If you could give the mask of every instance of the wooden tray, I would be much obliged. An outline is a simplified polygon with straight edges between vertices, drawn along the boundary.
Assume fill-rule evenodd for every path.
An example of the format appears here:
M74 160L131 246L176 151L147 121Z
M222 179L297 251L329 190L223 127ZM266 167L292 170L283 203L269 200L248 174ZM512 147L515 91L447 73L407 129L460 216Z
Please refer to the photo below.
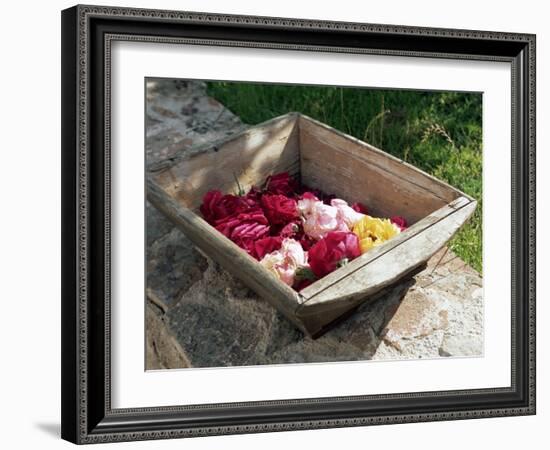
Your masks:
M289 113L249 129L228 139L193 149L184 155L165 161L151 168L147 183L148 200L177 225L194 244L268 301L306 334L315 337L323 333L329 325L364 302L377 297L385 289L418 270L452 237L474 212L477 201L462 192L383 151L299 113ZM379 217L404 216L411 226L396 237L376 247L309 286L298 293L274 277L248 254L202 219L198 209L206 192L215 188L227 193L237 193L237 180L244 190L261 185L269 175L285 171L296 176L306 185L325 191L350 202L361 202L368 206L370 215Z

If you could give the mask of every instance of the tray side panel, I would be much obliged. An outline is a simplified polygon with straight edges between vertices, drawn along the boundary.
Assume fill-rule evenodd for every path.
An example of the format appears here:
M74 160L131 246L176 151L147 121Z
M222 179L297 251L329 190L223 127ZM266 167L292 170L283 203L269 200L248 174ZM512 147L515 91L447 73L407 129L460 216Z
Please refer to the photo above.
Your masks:
M372 215L382 217L397 215L405 217L410 224L414 223L461 196L466 196L459 191L404 162L359 140L346 135L332 128L303 116L299 119L300 139L301 174L303 182L349 201L360 201L367 205Z
M307 300L313 297L322 291L344 279L352 273L412 238L417 234L443 219L453 212L470 203L470 200L464 197L459 198L439 209L383 244L375 247L350 262L343 267L329 274L320 280L302 290L301 295Z
M204 194L210 190L216 189L226 193L238 193L239 187L246 192L253 186L261 186L267 177L274 173L287 171L293 175L299 174L300 166L296 115L288 114L249 129L222 143L209 145L201 149L192 156L182 160L170 167L155 174L155 179L170 195L187 208L195 210L200 206Z
M358 302L401 279L404 275L425 262L447 243L473 213L477 203L473 201L454 211L425 229L364 265L336 283L328 286L304 302L299 309L299 316L328 314L331 309L338 308L346 302L351 308Z

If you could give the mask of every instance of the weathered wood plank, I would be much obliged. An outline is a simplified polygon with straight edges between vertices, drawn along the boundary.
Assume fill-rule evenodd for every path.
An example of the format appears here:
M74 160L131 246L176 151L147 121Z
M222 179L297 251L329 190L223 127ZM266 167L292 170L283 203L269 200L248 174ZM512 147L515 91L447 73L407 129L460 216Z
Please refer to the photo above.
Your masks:
M415 186L402 181L398 174L390 173L376 166L367 164L362 158L344 151L339 151L333 144L320 140L316 135L301 131L301 176L304 183L335 195L348 201L359 201L368 206L370 214L380 217L388 217L394 215L404 216L409 223L413 223L448 203L430 193L423 193Z
M272 120L234 136L222 143L208 146L208 148L192 157L178 162L155 172L155 181L173 197L187 208L194 210L198 208L205 193L214 188L227 193L238 193L238 185L246 191L252 187L261 185L270 174L286 171L294 175L298 174L300 169L297 122L297 114L288 114Z
M300 292L305 301L313 297L322 291L344 279L357 270L403 243L447 216L457 210L470 203L470 200L464 197L460 197L426 217L398 235L379 246L373 248L347 264L343 267L327 275L304 289Z
M330 129L322 127L306 118L301 117L299 122L300 126L300 142L301 176L304 183L334 194L339 197L349 201L360 201L367 205L373 215L383 217L398 215L404 216L409 223L413 223L462 195L459 191L438 181L407 164L357 140Z
M457 197L462 196L474 201L474 199L465 193L408 163L374 146L331 127L310 117L300 113L298 122L300 129L316 133L321 140L332 142L337 146L353 153L368 157L369 163L380 167L392 173L398 173L405 180L416 185L420 188L431 192L448 203Z
M308 331L308 334L314 338L318 337L352 314L361 305L375 301L393 290L397 284L411 282L412 277L426 268L426 264L420 264L403 274L401 278L393 283L365 298L349 298L335 304L333 309L325 310L320 314L312 314L310 309L300 307L296 312L297 317L304 325ZM406 288L403 288L404 292L406 292Z
M301 301L298 293L274 277L255 260L235 244L212 227L200 217L180 204L165 191L153 180L153 179L147 178L147 196L150 202L162 212L179 228L202 250L220 264L231 273L239 278L281 312L299 328L305 332L303 325L295 316L295 311Z
M298 309L297 313L300 317L312 314L319 316L334 308L340 308L343 303L347 303L350 307L398 280L408 271L424 263L443 246L453 236L472 214L476 207L476 201L468 203L410 238L374 259L349 275L343 281L330 285L303 303Z

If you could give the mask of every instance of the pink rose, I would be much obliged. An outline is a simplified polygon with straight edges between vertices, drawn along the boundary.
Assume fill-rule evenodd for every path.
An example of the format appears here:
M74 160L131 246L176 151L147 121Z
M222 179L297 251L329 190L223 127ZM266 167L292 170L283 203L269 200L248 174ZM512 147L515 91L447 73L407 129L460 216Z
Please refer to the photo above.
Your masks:
M298 201L298 209L303 217L303 227L306 234L315 239L322 239L329 231L349 231L349 228L346 224L343 219L338 213L338 209L330 205L327 205L313 197L309 198L304 198Z
M311 214L313 210L315 203L319 202L319 198L312 193L308 191L300 196L297 203L297 207L300 213L305 216Z
M294 285L296 270L301 267L308 267L307 254L302 248L299 242L293 239L284 239L280 250L269 253L264 256L260 262L267 270L287 285L291 286Z
M307 253L304 251L299 242L293 239L284 239L281 248L281 250L285 256L285 257L289 258L296 267L306 267L308 263L307 262Z
M324 239L319 240L308 252L308 258L310 267L314 274L319 278L323 277L338 268L339 264L343 264L357 257L361 254L358 237L353 232L329 232Z
M393 224L397 226L400 230L401 231L405 230L407 227L407 223L406 219L400 216L392 216L390 220Z
M332 199L330 204L337 209L338 213L337 218L340 221L345 223L350 230L352 229L354 224L362 218L364 217L364 214L358 212L348 205L346 201L336 198Z

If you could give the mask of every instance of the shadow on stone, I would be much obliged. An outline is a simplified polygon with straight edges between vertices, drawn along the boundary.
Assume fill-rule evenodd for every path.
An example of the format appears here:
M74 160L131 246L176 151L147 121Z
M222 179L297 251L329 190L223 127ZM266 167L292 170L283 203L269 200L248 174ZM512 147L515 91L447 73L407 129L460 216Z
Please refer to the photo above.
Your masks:
M191 367L251 366L256 365L367 360L372 358L383 338L383 331L397 310L401 301L415 281L412 277L393 287L377 299L361 306L348 317L336 324L320 338L314 339L305 336L265 301L256 297L254 293L226 272L217 264L210 260L203 278L192 286L182 297L176 306L167 313L166 322L183 350Z

